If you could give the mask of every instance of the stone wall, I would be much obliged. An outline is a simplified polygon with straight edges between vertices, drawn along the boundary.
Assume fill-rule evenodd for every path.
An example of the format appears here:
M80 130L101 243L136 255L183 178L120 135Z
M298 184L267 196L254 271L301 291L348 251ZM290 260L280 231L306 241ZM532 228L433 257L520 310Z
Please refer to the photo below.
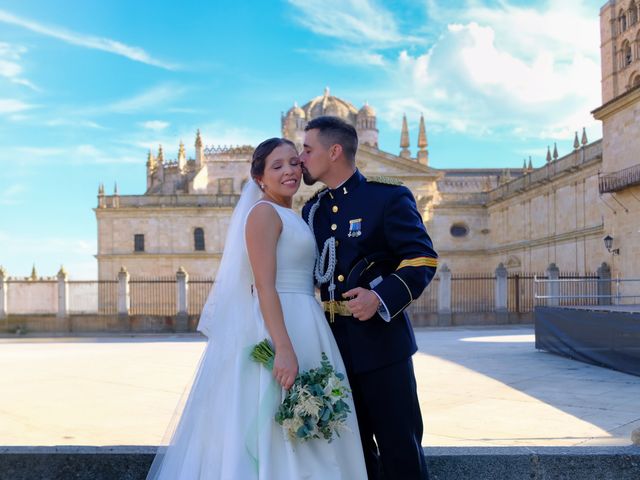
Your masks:
M224 244L232 208L200 207L196 204L191 207L165 209L160 207L97 209L96 213L98 221L98 273L99 279L113 280L123 265L132 275L154 277L173 275L181 265L194 276L215 276ZM194 241L194 228L204 229L205 251L196 251ZM144 234L144 252L134 252L134 234Z

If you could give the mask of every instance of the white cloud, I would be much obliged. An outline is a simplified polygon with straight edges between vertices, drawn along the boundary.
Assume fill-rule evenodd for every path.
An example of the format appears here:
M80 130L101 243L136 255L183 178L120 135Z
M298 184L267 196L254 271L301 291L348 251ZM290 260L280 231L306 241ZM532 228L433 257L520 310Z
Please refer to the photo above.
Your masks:
M16 99L4 99L0 98L0 114L10 114L24 111L33 108L34 106L21 101Z
M565 138L584 125L594 132L600 128L589 112L600 103L599 22L593 11L581 7L581 3L571 0L568 5L552 2L542 8L518 7L501 1L499 7L491 8L475 2L462 9L437 10L441 18L452 19L428 52L413 55L404 50L387 69L389 76L388 91L381 95L380 117L396 127L403 112L417 119L421 111L434 129L448 129L480 136L501 130L527 137Z
M21 203L19 197L26 189L23 184L15 184L9 186L5 188L0 191L0 205L16 205Z
M342 40L353 44L373 46L387 46L409 41L419 41L414 37L410 37L401 33L391 12L371 0L289 0L290 4L298 10L294 19L303 26L317 34Z
M337 49L317 50L306 50L300 49L299 51L321 57L330 63L340 65L348 65L353 66L357 65L364 66L377 66L381 67L386 65L386 61L382 54L376 52L346 47Z
M169 70L177 70L177 65L168 63L160 60L153 57L140 47L131 46L112 39L88 35L69 31L65 29L55 26L48 26L35 21L19 17L1 9L0 12L0 22L15 25L40 34L57 39L76 46L108 52L139 62Z
M147 121L142 123L141 126L146 129L157 131L163 130L167 128L170 124L169 122L157 120L152 120L154 121Z
M82 165L93 164L124 164L139 163L140 159L134 156L129 149L125 149L111 145L102 148L89 144L78 144L64 147L28 147L22 146L10 147L6 147L7 158L14 158L15 163L22 164L54 163L63 164L78 164Z
M96 129L104 129L105 127L93 121L87 120L78 119L62 118L54 118L44 122L45 126L60 127L75 127L73 128L82 127Z
M39 89L30 81L23 77L23 69L20 63L21 57L27 50L24 46L14 45L4 42L0 42L0 77L4 77L13 83L24 85L34 90L39 91Z
M152 87L145 91L131 97L120 100L112 103L106 107L96 109L108 112L123 113L130 113L143 111L157 108L168 103L184 94L186 89L175 85L162 84Z

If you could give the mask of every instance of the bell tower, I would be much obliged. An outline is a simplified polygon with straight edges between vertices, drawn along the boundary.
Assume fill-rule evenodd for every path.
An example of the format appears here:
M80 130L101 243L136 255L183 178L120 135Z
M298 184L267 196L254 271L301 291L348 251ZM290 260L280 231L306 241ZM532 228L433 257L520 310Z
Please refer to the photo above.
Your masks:
M602 95L603 105L640 84L640 0L626 0L622 1L610 0L601 9L600 15L601 41Z

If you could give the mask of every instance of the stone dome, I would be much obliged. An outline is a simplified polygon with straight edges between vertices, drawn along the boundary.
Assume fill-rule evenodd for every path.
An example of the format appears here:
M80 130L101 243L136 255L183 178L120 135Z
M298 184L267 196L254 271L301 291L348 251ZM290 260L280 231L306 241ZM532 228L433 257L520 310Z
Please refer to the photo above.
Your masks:
M369 117L375 117L376 113L374 109L369 105L365 101L365 105L359 110L358 115L360 117L366 116Z
M313 99L309 102L305 104L302 108L306 114L306 119L312 119L324 115L330 115L342 118L353 123L353 121L357 115L358 111L351 103L334 96L330 95L328 87L326 88L324 94Z
M297 102L294 102L294 104L292 108L287 112L287 116L292 116L301 118L305 118L305 113L303 109L298 106Z

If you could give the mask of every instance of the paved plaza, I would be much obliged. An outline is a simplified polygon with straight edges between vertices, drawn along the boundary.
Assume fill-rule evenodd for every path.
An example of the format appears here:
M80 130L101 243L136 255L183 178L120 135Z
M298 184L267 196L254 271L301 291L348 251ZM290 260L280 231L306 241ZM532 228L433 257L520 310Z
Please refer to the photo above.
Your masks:
M630 445L630 431L640 426L640 378L606 369L587 365L535 350L533 330L529 327L421 329L416 330L420 351L414 358L425 425L424 446L575 446ZM180 397L188 386L206 343L202 337L191 335L170 336L138 336L75 338L0 338L0 442L6 446L51 445L155 445L160 443Z

